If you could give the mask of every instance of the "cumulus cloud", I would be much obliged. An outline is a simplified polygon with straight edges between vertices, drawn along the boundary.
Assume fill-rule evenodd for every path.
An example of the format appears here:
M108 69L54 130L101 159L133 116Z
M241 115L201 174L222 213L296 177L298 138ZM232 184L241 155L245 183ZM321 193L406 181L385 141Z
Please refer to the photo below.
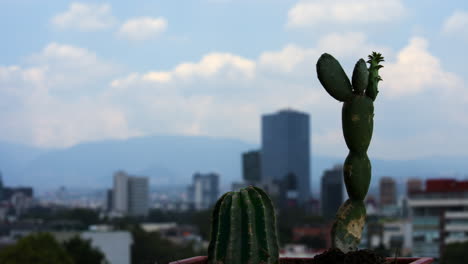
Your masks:
M262 53L259 58L259 67L266 70L284 74L305 74L310 76L310 69L313 69L319 56L323 53L329 53L341 60L354 60L357 58L366 58L370 51L378 51L389 56L393 52L387 47L375 44L369 41L364 33L360 32L347 32L345 33L332 33L322 36L317 42L316 46L307 48L293 44L289 44L279 51L267 51Z
M329 52L336 56L350 75L357 58L363 57L376 47L384 51L385 61L381 74L384 80L379 88L381 92L376 103L375 136L371 151L374 157L403 158L454 152L458 148L459 153L466 152L465 132L468 128L468 123L464 117L468 111L468 95L465 82L445 69L439 59L430 52L428 40L418 37L411 38L405 47L395 51L370 41L361 33L326 34L312 46L303 47L292 43L275 50L265 51L252 58L230 53L207 53L196 60L182 62L170 68L156 68L149 71L107 75L106 70L97 75L89 74L86 68L110 65L91 51L74 46L52 43L30 58L27 65L0 66L0 108L8 111L0 111L0 121L5 127L0 139L49 146L67 146L78 142L106 138L122 138L138 135L161 134L182 134L240 138L258 143L260 132L260 115L289 107L311 113L314 150L323 155L336 155L347 152L340 133L341 105L326 93L316 78L315 64L321 52ZM85 79L90 82L65 92L53 87L53 76L64 74L72 81ZM428 146L428 142L440 142L445 130L451 130L450 141L457 142L450 145L438 144L436 150ZM79 91L88 86L99 87L78 96L69 96L73 92ZM80 60L74 71L67 71L66 61ZM335 44L347 42L346 49ZM101 84L95 80L102 79L107 83Z
M69 45L50 43L41 51L29 57L25 65L0 66L0 98L0 108L5 109L0 114L0 120L3 129L1 140L21 142L39 146L54 147L69 146L83 141L110 138L122 138L139 135L138 131L129 128L126 115L112 103L97 95L101 89L94 90L90 87L99 86L99 82L117 73L115 66L99 58L93 53L85 49Z
M449 17L444 21L443 28L443 32L447 34L457 34L465 36L468 35L468 11L457 10Z
M192 81L194 80L214 78L222 76L228 80L243 79L251 79L254 77L256 65L254 61L228 53L211 53L202 57L200 61L196 62L185 62L178 65L170 71L154 71L143 74L133 73L123 78L114 80L111 83L112 87L123 86L137 82L169 83L168 82L177 80L182 81Z
M387 63L381 74L384 80L383 85L390 96L414 95L435 87L446 90L452 87L458 87L462 86L462 80L454 74L446 71L442 67L439 59L432 55L428 50L428 41L420 37L413 37L407 46L402 49L397 55L396 61L392 63Z
M50 88L62 90L68 90L94 82L97 80L107 78L120 71L119 66L98 58L96 54L86 49L70 45L52 42L45 46L41 51L30 56L26 59L27 63L41 70L42 74L46 75L47 85Z
M298 65L304 62L308 59L312 59L318 55L317 51L311 48L304 48L294 44L287 44L282 50L278 51L267 51L262 53L259 58L259 62L260 66L268 70L287 73L291 73Z
M111 13L111 6L108 4L89 4L85 3L75 2L76 3L71 3L68 10L53 17L51 21L52 25L56 28L61 30L70 29L82 31L96 31L106 29L111 27L115 24L116 20Z
M324 23L335 23L340 24L382 22L390 22L403 16L405 12L405 8L401 0L332 0L328 1L314 0L308 1L300 1L289 10L287 24L288 27L299 27L321 25Z
M118 31L118 35L124 38L135 41L140 41L155 37L166 31L168 24L167 20L161 17L157 18L147 17L139 17L137 18L130 19L123 23Z

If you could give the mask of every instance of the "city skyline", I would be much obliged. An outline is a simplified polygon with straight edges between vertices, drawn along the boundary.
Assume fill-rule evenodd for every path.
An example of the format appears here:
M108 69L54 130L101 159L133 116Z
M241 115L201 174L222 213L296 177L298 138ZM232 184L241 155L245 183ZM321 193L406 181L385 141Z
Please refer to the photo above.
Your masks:
M464 133L468 128L465 118L468 112L466 101L468 72L464 66L467 58L464 48L467 42L468 4L464 1L439 2L388 0L371 4L367 1L276 1L268 4L268 12L264 12L266 1L232 1L202 0L180 5L170 2L143 1L137 5L119 1L101 2L59 2L44 6L35 1L5 1L0 10L0 30L5 40L0 46L3 55L0 67L0 105L6 110L0 117L3 129L0 141L50 148L61 148L92 141L164 134L200 135L223 138L235 138L258 144L259 115L289 106L311 114L315 125L311 132L315 152L321 156L344 152L338 108L327 96L316 79L315 64L321 53L328 52L339 58L348 74L357 58L365 58L373 50L382 52L385 58L373 143L368 155L383 159L406 159L437 155L468 155L468 149ZM356 10L348 13L342 10Z

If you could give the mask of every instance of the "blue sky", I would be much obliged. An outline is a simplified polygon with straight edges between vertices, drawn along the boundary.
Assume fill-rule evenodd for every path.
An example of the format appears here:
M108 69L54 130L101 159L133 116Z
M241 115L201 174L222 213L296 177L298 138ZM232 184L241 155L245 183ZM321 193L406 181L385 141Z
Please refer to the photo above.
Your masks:
M375 50L383 53L385 59L379 96L375 103L375 131L369 154L379 158L402 159L436 155L468 155L468 68L466 64L468 57L468 3L464 1L337 0L327 1L206 0L194 1L69 1L0 0L0 119L1 129L0 140L44 147L65 147L87 141L160 134L180 134L235 138L258 143L260 134L260 115L289 107L311 114L313 152L321 155L346 156L346 148L341 133L341 105L329 96L316 79L315 63L322 52L332 53L341 63L349 75L355 62Z

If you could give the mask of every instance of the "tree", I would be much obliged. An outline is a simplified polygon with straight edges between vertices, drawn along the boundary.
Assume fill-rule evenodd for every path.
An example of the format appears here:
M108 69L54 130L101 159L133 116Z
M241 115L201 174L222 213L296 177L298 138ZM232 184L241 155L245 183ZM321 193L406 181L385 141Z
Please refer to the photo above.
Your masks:
M65 210L56 215L58 219L64 219L75 220L80 221L86 228L90 225L96 224L99 223L99 216L98 212L92 209L80 208L73 208L75 209L71 209Z
M63 245L64 248L71 258L75 264L83 263L90 264L99 264L106 263L104 254L100 250L91 246L91 240L84 240L77 236L76 236L64 242Z
M197 254L193 249L191 244L185 245L184 246L175 244L170 241L163 238L156 232L146 232L137 225L132 231L133 238L132 251L132 264L139 264L168 263L175 260L191 257Z
M441 264L461 264L466 263L466 262L468 258L468 241L461 243L451 243L447 245L446 246L443 251L441 258Z
M24 264L28 263L41 264L73 264L72 260L58 242L54 238L53 236L47 233L37 233L35 234L29 235L19 240L15 245L7 247L0 252L0 263L5 264Z

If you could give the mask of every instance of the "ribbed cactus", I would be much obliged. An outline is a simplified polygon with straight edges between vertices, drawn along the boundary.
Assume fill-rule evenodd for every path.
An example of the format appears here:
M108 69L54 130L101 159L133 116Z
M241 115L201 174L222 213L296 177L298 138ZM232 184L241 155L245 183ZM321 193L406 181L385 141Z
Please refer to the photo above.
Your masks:
M208 264L215 264L221 263L226 264L242 264L249 263L254 264L258 263L273 264L279 264L279 258L278 239L277 234L275 212L271 201L267 194L259 188L251 186L238 191L226 193L219 199L214 208L212 216L212 221L211 238L208 250Z
M322 54L317 63L317 72L319 80L329 94L339 101L343 102L342 113L342 127L345 141L349 149L349 153L344 163L344 180L348 194L350 198L339 208L332 229L332 245L346 252L356 249L360 241L362 230L365 224L366 210L363 202L369 187L371 176L371 164L366 152L372 139L374 110L373 102L378 94L378 82L382 80L378 73L379 69L383 67L379 63L385 60L380 53L373 52L367 61L370 65L368 69L365 61L361 59L357 62L354 69L351 83L337 60L329 54Z

